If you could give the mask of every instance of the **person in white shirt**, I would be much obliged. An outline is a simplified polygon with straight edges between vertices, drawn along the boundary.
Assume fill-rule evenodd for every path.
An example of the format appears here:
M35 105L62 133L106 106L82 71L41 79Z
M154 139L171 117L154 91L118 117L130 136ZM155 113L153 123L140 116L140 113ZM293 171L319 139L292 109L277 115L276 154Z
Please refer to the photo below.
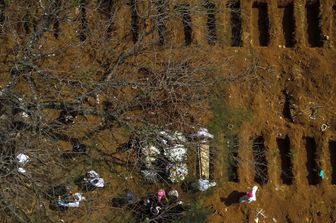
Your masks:
M254 201L256 201L256 193L258 189L258 187L256 186L254 186L251 191L246 192L246 194L240 198L240 203L241 203L245 202L250 203Z

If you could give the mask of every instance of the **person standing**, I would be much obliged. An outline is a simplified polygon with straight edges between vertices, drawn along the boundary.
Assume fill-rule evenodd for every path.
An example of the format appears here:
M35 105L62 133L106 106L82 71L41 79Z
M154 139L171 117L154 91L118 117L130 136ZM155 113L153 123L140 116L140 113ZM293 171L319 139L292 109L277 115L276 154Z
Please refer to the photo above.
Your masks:
M250 203L254 201L256 201L256 193L258 189L258 186L254 186L251 191L246 192L246 194L240 198L239 202L241 203L245 202Z

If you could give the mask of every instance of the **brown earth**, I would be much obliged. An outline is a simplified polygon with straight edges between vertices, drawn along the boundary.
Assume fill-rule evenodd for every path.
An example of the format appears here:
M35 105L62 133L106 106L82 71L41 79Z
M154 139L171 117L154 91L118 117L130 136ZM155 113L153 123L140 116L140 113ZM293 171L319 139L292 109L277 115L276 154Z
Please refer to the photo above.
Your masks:
M212 177L218 184L211 192L193 195L206 206L211 206L218 211L209 217L208 222L254 222L258 211L263 210L264 216L259 215L259 222L285 222L289 223L336 222L335 204L336 200L336 102L335 98L336 86L336 27L336 2L329 0L313 1L306 5L304 0L290 1L279 1L279 8L276 0L265 1L241 1L241 5L231 4L231 9L241 9L240 15L226 10L227 1L214 1L220 11L216 17L216 40L214 45L209 45L206 36L206 14L197 14L196 18L192 16L194 27L192 44L188 47L184 46L183 27L181 21L172 21L176 30L171 40L175 47L171 49L158 51L156 55L171 53L181 58L185 55L198 55L200 62L216 68L213 76L219 76L221 81L210 93L209 108L204 109L208 116L199 117L199 121L210 129L215 135ZM65 222L128 222L129 212L110 207L110 200L125 187L141 194L172 185L147 185L140 183L136 172L124 173L116 167L110 167L96 156L97 162L91 165L106 179L106 188L87 194L88 201L83 207L60 215ZM102 132L86 143L92 145L97 142L104 153L113 154L117 146L127 141L130 132L121 129L114 132L112 141L110 131ZM258 184L257 201L250 204L229 204L234 191L243 192L249 189ZM230 142L235 136L238 140L236 157L239 161L235 179L231 178L229 158ZM70 163L68 178L69 183L74 177L71 173L84 174L85 168ZM82 53L74 49L62 60L62 64L71 64L73 58L82 57ZM80 128L85 128L96 120L82 120ZM181 199L189 201L194 197L182 192ZM61 141L59 148L69 148L70 144ZM323 169L327 178L321 180L318 174ZM241 36L234 31L238 29L241 22ZM320 130L323 124L328 125L325 131ZM63 40L61 36L58 41L51 41L51 45ZM49 112L50 120L56 116ZM259 146L252 144L256 138ZM123 31L125 26L120 22Z

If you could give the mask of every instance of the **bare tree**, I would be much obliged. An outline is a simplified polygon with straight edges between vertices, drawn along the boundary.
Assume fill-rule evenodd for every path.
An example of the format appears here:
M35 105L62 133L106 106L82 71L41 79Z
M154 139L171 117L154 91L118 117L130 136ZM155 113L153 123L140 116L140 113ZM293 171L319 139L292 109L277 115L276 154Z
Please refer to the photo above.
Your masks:
M130 132L149 122L167 128L187 129L196 124L203 113L200 107L205 107L209 89L212 79L208 77L209 69L203 59L186 53L175 53L174 47L169 38L174 34L166 23L175 16L180 16L181 23L185 24L186 44L190 44L192 40L189 9L183 13L171 11L166 1L110 1L14 0L12 1L0 1L0 37L2 43L0 47L0 67L1 77L0 88L0 125L1 131L0 154L0 214L16 222L31 222L36 215L49 222L55 221L54 214L49 210L47 188L65 180L63 175L70 169L61 156L66 150L62 143L73 144L77 142L84 142L90 146L92 159L100 159L110 165L115 164L130 168L135 160L112 151L112 155L102 148L102 143L96 140L97 135L105 131L111 133L110 143L114 142L113 133L122 127ZM18 171L19 165L15 157L20 153L27 154L31 158L24 175Z

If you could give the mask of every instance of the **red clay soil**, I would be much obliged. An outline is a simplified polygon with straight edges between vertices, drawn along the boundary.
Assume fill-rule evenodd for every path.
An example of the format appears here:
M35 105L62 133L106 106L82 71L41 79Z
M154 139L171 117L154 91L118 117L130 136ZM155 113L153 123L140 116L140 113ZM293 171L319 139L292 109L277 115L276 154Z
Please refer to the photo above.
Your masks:
M230 223L245 222L312 223L336 222L336 73L336 18L335 1L310 1L280 1L279 8L275 0L267 1L255 1L247 0L231 7L241 9L241 14L228 13L217 16L217 39L215 45L209 45L207 40L200 33L204 32L195 27L191 47L177 46L168 52L178 55L198 55L200 62L216 68L214 76L220 77L222 85L210 92L210 98L217 92L216 99L209 99L209 106L208 116L197 119L212 130L211 123L224 121L215 118L221 117L218 113L225 112L227 107L238 113L246 112L249 119L241 119L231 114L226 125L233 124L233 129L224 127L215 133L217 138L213 144L216 148L216 154L213 159L214 166L213 177L218 184L211 192L197 195L205 206L212 206L214 212L207 221L213 223L226 222ZM141 194L150 191L154 192L164 185L144 185L138 181L137 172L120 175L121 170L112 174L110 167L103 165L94 167L106 180L106 188L87 194L88 201L81 208L59 215L66 222L128 222L129 212L111 207L110 200L125 187ZM111 140L111 132L107 131L97 135L90 143L97 140L103 151L112 155L118 145L127 141L129 134L122 129L113 133L115 138ZM237 135L239 140L238 155L239 161L237 170L238 182L233 182L229 180L228 166L227 141L231 135ZM258 184L257 201L249 204L238 204L232 203L237 192L245 192L254 186ZM74 50L63 60L63 64L71 64L72 58L83 57ZM180 25L174 40L183 42L183 29ZM213 100L222 104L223 110L212 109ZM192 196L181 192L181 200L191 201ZM239 25L232 28L232 21L240 23L242 35L237 35ZM253 141L259 137L262 146L253 146ZM80 128L87 128L91 120L85 120ZM325 170L325 179L319 176L320 170ZM62 142L59 147L67 148L71 146ZM216 1L220 7L228 7L220 1ZM166 54L163 50L157 54ZM84 173L82 169L75 173ZM322 132L321 127L327 128ZM237 38L242 40L231 41ZM147 58L142 61L151 61Z

